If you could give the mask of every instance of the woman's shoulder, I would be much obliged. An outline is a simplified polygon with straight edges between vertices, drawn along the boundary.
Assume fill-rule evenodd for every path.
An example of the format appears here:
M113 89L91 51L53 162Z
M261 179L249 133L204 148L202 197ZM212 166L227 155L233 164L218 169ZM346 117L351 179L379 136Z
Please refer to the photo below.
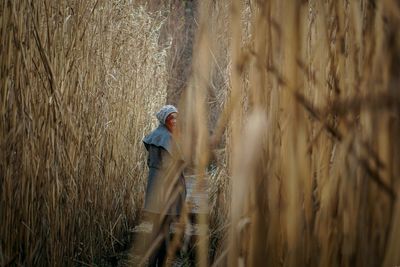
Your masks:
M143 139L143 143L145 144L147 151L151 145L154 146L163 148L168 151L170 150L170 145L171 135L164 125L159 125L158 127L149 134Z

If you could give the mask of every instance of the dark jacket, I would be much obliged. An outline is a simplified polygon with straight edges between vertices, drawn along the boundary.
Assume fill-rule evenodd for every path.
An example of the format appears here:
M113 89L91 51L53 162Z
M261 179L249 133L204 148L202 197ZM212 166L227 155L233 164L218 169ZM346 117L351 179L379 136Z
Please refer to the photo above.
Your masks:
M170 207L167 214L172 215L179 215L186 197L186 192L184 176L181 172L178 179L173 179L177 176L172 177L167 177L167 172L171 166L180 156L177 150L171 134L168 130L165 125L161 124L142 140L148 152L147 164L149 168L149 173L147 182L145 199L144 210L153 213L161 213L166 207L168 202ZM171 185L171 181L176 181L172 188L180 192L173 202L171 199L172 194L168 195L168 189ZM171 180L166 181L167 178Z

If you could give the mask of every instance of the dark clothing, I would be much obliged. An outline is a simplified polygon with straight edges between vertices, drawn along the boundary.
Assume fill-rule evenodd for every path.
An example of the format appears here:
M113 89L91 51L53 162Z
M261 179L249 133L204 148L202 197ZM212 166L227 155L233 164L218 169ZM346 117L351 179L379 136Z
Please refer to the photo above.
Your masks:
M161 225L160 229L157 229L153 228L152 237L154 241L160 233L164 233L164 238L161 242L156 248L154 252L150 257L148 266L151 267L160 266L164 266L164 262L166 258L169 244L171 240L170 238L170 234L169 230L170 226L172 223L177 221L177 218L174 216L166 216L166 217L163 224ZM157 223L160 219L159 215L157 215L153 214L154 217L152 219L153 223Z
M163 149L167 151L172 155L172 148L171 143L172 137L166 126L162 124L161 124L143 139L143 142L147 150L149 150L149 146L152 145L163 148Z
M147 164L149 168L149 173L147 183L144 208L144 211L151 215L151 220L153 224L152 239L153 241L160 233L164 233L164 238L159 246L149 258L149 266L162 266L166 256L169 239L169 230L171 222L177 219L181 212L186 196L186 190L184 177L182 173L174 175L175 169L175 163L181 163L182 161L178 146L165 125L160 124L157 128L144 138L143 142L148 152ZM166 219L161 219L161 213L168 207ZM174 172L169 171L173 168Z
M156 251L158 253L153 254L149 259L148 267L164 266L164 262L167 255L167 241L168 240L164 239L159 246Z
M144 210L148 212L157 213L161 213L165 207L168 201L168 196L166 196L166 192L170 185L165 177L167 171L171 166L179 153L176 148L177 146L173 140L171 134L164 125L160 124L158 128L157 128L144 138L143 142L148 152L148 158L147 162L149 169L149 174L147 183ZM184 179L183 174L179 174L178 182L174 186L174 190L179 190L178 198L171 205L167 214L170 215L179 215L183 206L186 196L185 180Z

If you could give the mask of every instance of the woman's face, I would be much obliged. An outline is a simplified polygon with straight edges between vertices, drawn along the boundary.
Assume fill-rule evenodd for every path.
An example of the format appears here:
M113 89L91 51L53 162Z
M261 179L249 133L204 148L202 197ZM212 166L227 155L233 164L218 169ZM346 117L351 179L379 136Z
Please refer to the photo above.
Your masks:
M166 120L166 125L168 129L172 132L176 127L177 121L177 113L174 112L174 113L169 114Z

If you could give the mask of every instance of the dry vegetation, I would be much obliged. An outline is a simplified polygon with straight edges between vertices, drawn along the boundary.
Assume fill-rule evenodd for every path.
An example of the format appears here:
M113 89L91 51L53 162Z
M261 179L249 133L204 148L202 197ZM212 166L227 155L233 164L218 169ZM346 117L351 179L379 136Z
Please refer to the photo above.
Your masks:
M394 0L320 1L207 1L199 1L193 57L193 71L180 102L185 159L193 161L198 173L203 173L212 158L217 167L210 179L210 215L198 218L210 224L211 236L199 240L199 266L400 266L400 203L399 199L400 155L400 96L398 90L400 82L400 8ZM153 1L148 5L134 1L6 0L0 4L1 25L0 68L1 97L0 102L0 265L52 266L96 264L99 257L110 252L125 238L127 230L135 225L142 204L146 174L145 157L141 139L155 124L152 113L166 102L170 61L177 51L171 50L170 24L175 14L171 6L181 6L179 1L168 1L169 6Z
M1 147L0 173L1 193L1 226L0 261L2 265L9 263L40 266L51 266L89 263L120 241L124 232L133 225L142 202L144 185L145 152L140 141L156 122L148 119L166 100L166 61L168 46L160 47L158 43L161 27L165 20L160 12L151 14L127 2L114 1L2 1L1 7L2 35L1 58L1 121L0 125Z

